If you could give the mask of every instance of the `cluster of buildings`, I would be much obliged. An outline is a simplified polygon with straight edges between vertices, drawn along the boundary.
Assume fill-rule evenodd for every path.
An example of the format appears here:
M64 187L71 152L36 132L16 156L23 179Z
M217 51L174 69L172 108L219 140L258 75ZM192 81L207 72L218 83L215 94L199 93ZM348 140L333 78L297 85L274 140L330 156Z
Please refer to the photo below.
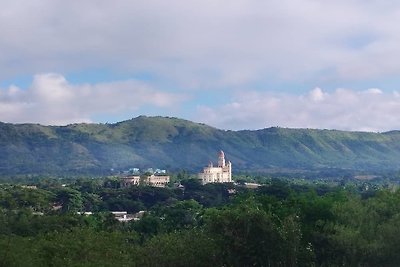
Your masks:
M170 176L166 174L165 170L156 169L154 172L151 168L141 173L138 168L133 168L128 171L124 172L121 178L121 187L137 186L142 185L146 185L156 187L165 187L170 181ZM218 156L218 162L216 166L210 161L209 165L203 168L203 172L198 174L198 178L202 184L213 183L228 183L232 182L232 163L229 161L226 162L224 153L221 149Z
M170 181L170 177L165 170L156 169L154 172L151 168L142 172L137 168L133 168L123 172L120 178L121 187L125 187L145 185L156 187L165 187ZM215 167L211 161L208 166L203 168L203 172L198 174L198 178L202 184L213 183L228 183L232 182L232 164L230 161L226 162L224 153L221 149L218 156L218 162ZM112 211L114 218L120 222L136 221L141 219L145 213L145 211L140 211L131 215L126 211ZM88 216L94 214L91 212L78 212L78 214ZM235 189L230 189L234 191L228 193L235 193Z

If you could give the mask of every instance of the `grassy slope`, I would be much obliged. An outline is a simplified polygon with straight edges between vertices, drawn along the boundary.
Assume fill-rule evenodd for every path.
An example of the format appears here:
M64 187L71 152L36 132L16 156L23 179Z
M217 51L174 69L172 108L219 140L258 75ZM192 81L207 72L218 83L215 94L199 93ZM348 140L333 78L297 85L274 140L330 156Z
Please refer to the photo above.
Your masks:
M223 149L236 168L242 170L255 169L260 170L272 168L312 169L317 168L380 169L400 169L400 132L395 131L381 134L377 133L351 132L328 130L271 128L254 131L225 131L216 129L206 125L175 118L151 117L140 116L134 119L114 124L75 124L61 127L26 124L17 125L0 123L0 174L27 173L82 173L105 172L111 168L123 169L133 167L185 168L198 171L210 160L214 161L218 150Z

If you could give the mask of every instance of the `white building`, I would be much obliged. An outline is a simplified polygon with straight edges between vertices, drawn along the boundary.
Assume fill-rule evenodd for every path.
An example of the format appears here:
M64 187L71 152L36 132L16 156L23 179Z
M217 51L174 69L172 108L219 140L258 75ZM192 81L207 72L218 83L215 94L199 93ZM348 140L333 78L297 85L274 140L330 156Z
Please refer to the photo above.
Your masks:
M140 175L133 175L129 176L121 177L120 180L121 187L138 186L140 183Z
M156 187L165 187L170 181L170 176L166 175L154 175L154 174L152 175L147 177L145 181L145 183L151 186Z
M208 166L204 168L202 173L199 173L199 179L201 180L202 184L211 183L223 183L232 182L232 165L230 161L229 160L226 164L225 160L225 156L223 151L221 150L219 154L218 162L218 166L216 167L213 166L212 162L210 162Z
M147 185L155 187L165 187L170 181L170 176L166 175L157 175L151 174L153 175L142 175L144 176L136 175L126 176L121 178L121 187L125 187L143 185Z

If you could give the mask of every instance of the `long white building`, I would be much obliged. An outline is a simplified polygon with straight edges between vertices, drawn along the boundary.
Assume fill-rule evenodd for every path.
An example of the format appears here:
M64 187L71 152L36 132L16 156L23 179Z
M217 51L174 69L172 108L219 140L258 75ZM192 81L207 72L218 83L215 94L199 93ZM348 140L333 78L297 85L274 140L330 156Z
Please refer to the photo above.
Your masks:
M230 161L229 160L226 164L225 160L225 156L223 151L221 150L219 153L218 162L218 166L214 167L212 162L210 162L208 166L203 168L203 172L198 175L199 179L201 180L202 184L211 183L223 183L232 182L232 165Z
M143 176L138 175L134 175L126 176L121 178L121 187L125 187L142 185L146 185L154 187L166 187L169 182L170 182L170 176L168 175L156 175L153 174L149 175L141 175Z

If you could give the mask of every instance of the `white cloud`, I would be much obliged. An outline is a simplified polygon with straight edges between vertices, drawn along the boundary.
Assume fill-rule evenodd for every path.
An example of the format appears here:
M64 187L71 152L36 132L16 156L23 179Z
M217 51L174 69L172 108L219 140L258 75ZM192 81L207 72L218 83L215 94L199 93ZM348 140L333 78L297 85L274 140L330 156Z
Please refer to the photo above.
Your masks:
M105 67L117 70L151 72L183 86L201 88L245 84L250 81L257 81L267 77L296 81L319 79L345 79L349 80L379 78L400 73L400 48L399 43L400 5L398 1L382 1L340 0L336 1L280 0L265 1L251 0L228 1L222 0L165 1L161 0L137 1L128 0L112 1L93 1L32 0L28 2L16 0L3 3L0 13L0 80L26 73L36 73L52 71L63 73L96 67Z
M382 90L378 88L371 88L367 90L366 89L366 93L371 94L383 94Z
M369 88L365 85L374 80L370 87L395 84L400 74L400 29L400 1L339 0L335 1L285 0L260 1L256 0L203 0L179 1L150 0L146 1L128 0L111 1L101 0L71 1L53 0L4 1L0 10L0 83L32 74L54 72L68 75L98 69L140 77L140 73L149 74L150 83L133 80L95 84L72 84L59 74L37 75L30 87L22 89L11 86L0 91L0 120L14 122L34 122L63 124L71 122L88 121L99 114L121 114L150 105L160 108L176 107L188 89L223 89L224 97L233 99L231 103L217 103L223 106L215 108L206 104L200 109L210 116L199 119L220 127L233 128L257 128L274 125L301 127L384 130L400 127L395 115L398 110L398 93L391 94L384 91L397 88L372 89L358 92L341 88L330 94L318 88L300 95L282 94L273 89L246 92L246 88L267 88L289 84L319 84L324 88L341 87ZM162 87L175 88L181 92L178 96L164 91ZM235 91L240 92L235 96L230 95ZM156 82L158 87L150 86Z
M149 107L171 109L186 98L185 96L172 93L161 92L144 83L132 80L95 84L70 84L62 75L53 73L35 75L31 86L26 89L21 89L15 86L11 86L7 89L0 90L0 121L19 123L26 122L32 122L46 124L61 125L78 122L90 122L94 116L101 114L114 114L118 115L125 112L137 112L140 108Z
M233 99L231 104L227 104L217 108L199 106L197 120L219 127L227 129L257 129L274 126L302 128L319 128L370 131L384 131L396 129L400 129L400 120L398 116L400 112L400 98L398 93L384 93L376 88L360 91L354 91L347 89L338 89L332 93L323 92L319 87L305 95L295 96L297 95L261 93L257 92L240 93Z
M310 91L309 95L311 99L312 100L316 102L323 101L325 97L326 93L325 95L321 89L317 87L317 88L313 89L315 90Z

